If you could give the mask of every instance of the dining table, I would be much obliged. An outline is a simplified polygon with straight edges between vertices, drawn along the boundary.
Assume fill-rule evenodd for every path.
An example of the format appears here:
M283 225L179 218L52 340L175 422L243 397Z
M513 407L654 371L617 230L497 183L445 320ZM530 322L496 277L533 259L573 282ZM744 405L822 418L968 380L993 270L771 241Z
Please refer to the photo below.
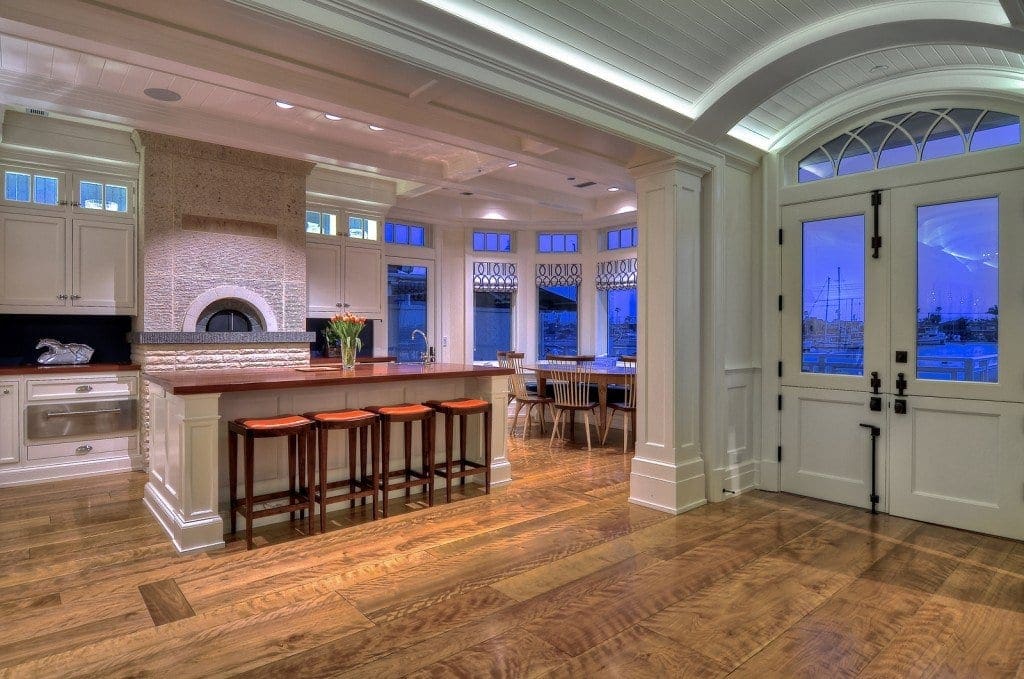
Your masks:
M597 387L598 397L598 429L602 432L607 421L608 389L609 385L622 384L624 375L636 375L635 363L628 366L613 359L605 361L599 359L590 366L590 383ZM552 369L557 369L559 364L542 361L530 366L524 366L528 370L533 371L536 377L538 393L542 395L546 394L547 381L550 377Z

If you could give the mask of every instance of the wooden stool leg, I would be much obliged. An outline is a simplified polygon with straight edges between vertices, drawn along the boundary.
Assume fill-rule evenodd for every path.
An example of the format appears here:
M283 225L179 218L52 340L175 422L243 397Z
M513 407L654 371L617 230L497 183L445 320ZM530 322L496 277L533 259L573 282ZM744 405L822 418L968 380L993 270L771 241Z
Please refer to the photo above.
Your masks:
M381 423L381 468L382 500L382 515L384 519L388 517L390 465L390 422L384 419Z
M371 425L367 425L359 428L360 450L359 472L360 489L365 490L364 486L367 475L366 464L367 466L367 445L371 430ZM366 506L366 496L361 497L361 506Z
M487 410L484 414L484 453L485 473L485 494L489 494L491 485L491 462L492 456L491 439L492 429L491 410Z
M404 433L405 476L405 480L407 483L411 481L412 449L412 422L405 422L403 427ZM411 486L405 487L405 494L406 498L411 497Z
M459 415L459 431L460 453L460 473L466 470L467 439L466 441L467 433L468 417L465 415ZM464 488L466 481L466 476L460 476L459 486Z
M354 428L348 430L348 444L347 453L349 464L349 479L350 493L354 493L356 488L356 457L357 453L356 438L357 432ZM355 505L355 499L350 500L350 509L354 509Z
M289 489L291 493L290 502L295 499L297 485L296 481L298 477L297 469L296 438L292 436L288 436L288 456L289 478ZM295 521L295 512L290 512L290 520Z
M453 462L453 456L452 452L453 448L454 426L454 416L450 413L445 413L445 471L446 503L452 502L451 491L451 477Z
M251 550L253 547L253 516L254 470L254 438L249 434L245 434L244 451L245 497L246 539L247 549Z
M435 469L434 454L435 426L435 417L431 416L420 422L421 432L425 434L425 439L422 444L427 453L426 464L424 470L426 474L428 482L427 490L428 500L428 506L432 507L434 503L433 493ZM448 480L450 484L450 475Z
M326 532L326 523L327 503L326 498L328 442L328 428L322 425L318 427L318 442L317 459L319 476L318 487L320 506L319 505L320 521L320 529L321 533Z
M229 482L229 501L230 523L230 531L232 535L236 533L237 528L236 524L237 504L237 454L238 450L237 439L237 435L229 429L228 434Z
M373 492L372 499L372 520L376 520L378 516L378 494L380 483L380 454L378 448L380 440L380 423L378 419L372 423L370 431L371 433L370 441L372 485Z
M314 532L314 509L316 474L315 453L317 447L313 445L314 439L314 434L311 428L302 435L301 447L307 473L306 481L307 535L312 535Z

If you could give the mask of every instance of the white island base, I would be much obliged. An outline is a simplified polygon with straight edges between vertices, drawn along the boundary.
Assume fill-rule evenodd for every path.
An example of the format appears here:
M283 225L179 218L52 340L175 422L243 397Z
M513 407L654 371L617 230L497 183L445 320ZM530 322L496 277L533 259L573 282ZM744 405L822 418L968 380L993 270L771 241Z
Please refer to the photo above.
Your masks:
M186 553L222 547L228 510L227 423L234 419L382 405L471 397L490 401L494 409L492 432L492 486L510 482L511 474L506 452L506 419L507 377L463 365L461 373L444 369L457 367L436 365L397 381L394 376L373 382L373 374L385 374L388 368L356 369L372 373L368 380L354 379L347 383L312 384L308 378L295 387L279 380L289 369L253 370L244 371L258 386L240 391L240 384L218 385L212 379L210 388L218 386L226 390L207 393L179 393L198 389L187 377L203 371L188 371L188 376L181 373L157 373L143 376L149 381L148 420L150 448L150 477L143 500L167 532L179 552ZM288 488L287 446L284 439L257 439L255 463L255 490L257 494ZM329 438L328 481L347 477L348 463L344 449L348 438L335 431ZM482 461L480 418L470 418L469 456ZM442 460L443 418L437 419L435 451ZM393 425L392 445L403 446L400 425ZM257 520L254 525L289 519L286 513ZM414 460L419 460L418 433L414 437ZM238 517L238 530L244 530L244 518ZM396 366L406 371L410 366Z

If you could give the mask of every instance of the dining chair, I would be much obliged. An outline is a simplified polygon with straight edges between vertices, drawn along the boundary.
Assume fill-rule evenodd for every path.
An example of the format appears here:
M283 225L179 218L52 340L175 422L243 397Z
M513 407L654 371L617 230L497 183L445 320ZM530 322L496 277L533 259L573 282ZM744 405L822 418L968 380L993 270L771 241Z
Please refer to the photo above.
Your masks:
M540 406L538 418L542 435L545 433L544 424L544 415L545 407L551 407L555 401L551 398L529 391L526 381L528 373L523 365L524 353L499 351L497 355L499 367L513 369L515 374L509 376L508 380L509 394L509 402L516 401L516 407L510 432L513 437L520 413L526 406L526 415L523 431L524 440L530 428L532 414L536 406ZM555 414L552 410L552 420Z
M588 451L592 449L590 430L591 424L590 415L595 414L595 428L597 420L595 410L599 404L590 398L591 362L579 359L583 357L567 357L562 360L548 356L550 364L548 382L553 387L555 415L549 446L553 444L556 433L560 438L564 438L564 428L566 419L573 426L575 412L582 412L585 420Z
M623 414L623 452L627 452L631 428L635 448L636 428L636 356L621 356L618 361L633 369L632 373L623 373L619 386L623 388L623 402L611 402L607 404L609 410L602 438L602 446L606 441L614 416L617 412Z

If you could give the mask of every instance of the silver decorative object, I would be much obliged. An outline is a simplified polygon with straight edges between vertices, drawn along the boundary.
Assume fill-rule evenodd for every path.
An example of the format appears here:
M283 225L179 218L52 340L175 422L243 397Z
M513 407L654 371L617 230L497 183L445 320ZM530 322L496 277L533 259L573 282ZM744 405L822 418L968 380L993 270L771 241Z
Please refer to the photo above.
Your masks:
M38 364L53 365L85 364L89 362L94 352L93 348L87 345L78 343L69 343L65 344L48 338L39 341L35 348L39 349L44 348L48 350L37 359Z

